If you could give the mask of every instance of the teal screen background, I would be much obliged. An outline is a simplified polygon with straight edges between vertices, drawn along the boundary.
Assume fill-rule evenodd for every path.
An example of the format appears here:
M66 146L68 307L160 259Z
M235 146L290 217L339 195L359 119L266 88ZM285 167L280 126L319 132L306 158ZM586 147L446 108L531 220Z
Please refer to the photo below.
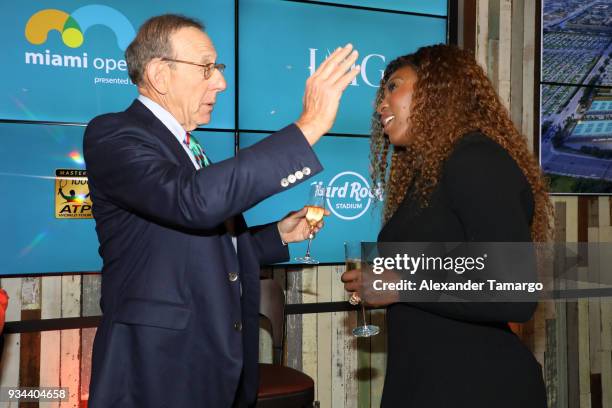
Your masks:
M123 55L125 46L142 23L149 17L165 13L178 13L201 19L216 47L219 61L226 65L227 90L219 95L210 123L198 129L196 135L214 163L234 156L236 147L245 148L297 119L300 113L305 81L333 49L350 42L359 50L362 72L344 94L334 128L314 148L325 170L302 185L267 199L245 213L249 226L274 221L305 204L309 183L318 182L325 186L358 186L375 190L369 179L369 129L375 94L383 69L393 58L414 51L421 46L447 42L447 1L387 0L326 1L332 5L280 0L161 0L137 1L101 0L95 1L45 0L33 2L1 2L0 7L0 33L6 45L0 66L0 169L0 275L46 274L99 271L101 267L94 219L55 219L55 169L86 169L82 159L82 140L86 124L97 115L126 109L137 95L136 87L129 81ZM336 212L325 218L326 226L313 242L312 254L325 263L344 263L342 243L347 240L375 241L380 227L381 202L374 198L359 200L348 196L329 198ZM83 29L83 43L75 48L66 46L58 30L50 30L44 44L32 44L26 36L26 26L31 16L45 9L54 9L72 16ZM304 255L306 243L290 245L291 257ZM81 67L71 65L77 59L81 60Z

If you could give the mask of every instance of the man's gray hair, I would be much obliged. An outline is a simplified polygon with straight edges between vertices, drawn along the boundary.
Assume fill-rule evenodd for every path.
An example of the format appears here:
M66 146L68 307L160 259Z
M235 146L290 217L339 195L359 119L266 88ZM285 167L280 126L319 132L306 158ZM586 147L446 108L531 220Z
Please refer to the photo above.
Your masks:
M136 36L126 50L125 55L130 79L137 85L141 85L144 78L144 73L147 63L155 58L172 58L174 55L170 38L173 33L183 28L193 27L204 31L204 25L195 19L180 15L170 14L165 14L150 18L141 26Z

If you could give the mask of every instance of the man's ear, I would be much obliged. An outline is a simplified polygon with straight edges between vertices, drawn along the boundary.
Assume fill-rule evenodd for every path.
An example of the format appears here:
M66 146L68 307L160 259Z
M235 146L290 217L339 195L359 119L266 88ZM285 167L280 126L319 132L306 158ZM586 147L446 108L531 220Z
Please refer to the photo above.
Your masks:
M144 74L146 80L153 89L158 93L163 95L168 92L168 88L170 77L170 68L168 64L164 61L159 58L155 58L147 63Z

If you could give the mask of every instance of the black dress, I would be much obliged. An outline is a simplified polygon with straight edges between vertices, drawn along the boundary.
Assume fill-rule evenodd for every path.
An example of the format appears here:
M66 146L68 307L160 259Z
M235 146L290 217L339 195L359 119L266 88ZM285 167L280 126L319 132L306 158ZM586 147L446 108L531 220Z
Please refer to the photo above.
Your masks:
M381 407L456 408L543 408L547 406L541 367L532 354L509 328L507 321L522 322L531 319L537 303L475 303L397 303L387 308L388 352L387 369ZM534 209L534 201L529 184L517 164L500 145L480 133L470 133L462 138L444 164L439 182L431 196L429 207L420 210L409 190L398 209L382 229L378 238L378 242L530 242L530 226Z

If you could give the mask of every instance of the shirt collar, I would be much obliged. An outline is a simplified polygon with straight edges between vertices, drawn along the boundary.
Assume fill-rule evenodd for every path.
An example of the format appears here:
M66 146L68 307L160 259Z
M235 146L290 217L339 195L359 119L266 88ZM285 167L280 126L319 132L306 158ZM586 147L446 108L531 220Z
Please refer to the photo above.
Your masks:
M154 101L144 95L140 94L137 99L144 104L171 132L177 139L182 144L185 139L186 132L175 117L169 112L160 105Z

